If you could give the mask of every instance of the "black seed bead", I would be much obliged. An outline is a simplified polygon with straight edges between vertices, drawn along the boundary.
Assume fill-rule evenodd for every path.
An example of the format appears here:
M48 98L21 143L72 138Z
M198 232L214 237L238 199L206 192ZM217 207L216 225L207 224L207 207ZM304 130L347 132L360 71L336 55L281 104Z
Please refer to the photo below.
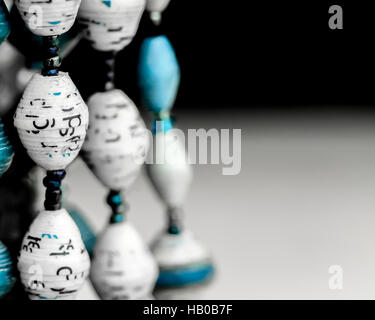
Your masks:
M51 171L47 171L47 176L43 179L43 183L46 188L46 192L45 195L46 199L44 205L46 210L57 210L61 209L62 194L62 190L60 188L62 179L65 177L66 173L64 170L55 170Z
M49 190L47 188L46 195L46 200L51 201L58 201L62 199L62 193L61 189Z
M47 171L47 177L49 177L54 178L58 180L62 180L64 179L66 175L66 171L64 170L53 170L51 171Z
M169 221L168 226L168 233L171 234L180 234L183 229L183 211L179 208L168 208L167 212L168 214Z
M44 67L41 73L45 76L54 76L58 75L58 68L60 67L61 63L61 59L59 56L58 37L56 36L46 36L48 37L43 37L44 47L44 56L43 63Z
M44 67L47 68L56 68L61 66L61 58L58 56L53 56L55 57L46 58L43 62Z
M53 69L49 70L47 69L43 69L42 71L42 75L45 76L57 76L58 74L58 69Z
M56 180L52 180L48 177L45 177L43 180L43 184L46 188L51 189L60 188L61 184L61 181Z
M53 47L49 47L47 50L48 54L53 57L53 56L57 56L59 52L59 48L56 46L51 46Z
M60 210L62 207L61 203L50 204L45 201L44 204L45 209L49 211L53 211Z

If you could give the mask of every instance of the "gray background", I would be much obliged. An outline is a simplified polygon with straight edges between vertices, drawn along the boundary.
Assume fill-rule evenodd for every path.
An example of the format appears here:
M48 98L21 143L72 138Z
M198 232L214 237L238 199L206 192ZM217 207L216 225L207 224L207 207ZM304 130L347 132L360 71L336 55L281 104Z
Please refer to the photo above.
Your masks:
M190 113L179 113L180 128L242 128L242 172L237 176L223 176L219 165L194 165L195 177L185 208L188 225L211 250L217 266L216 278L207 286L195 289L191 295L186 290L184 298L229 299L375 299L375 196L374 115L331 112L309 113L304 112L248 114L241 112L215 112L215 118L208 112L201 110L192 117ZM70 168L67 180L69 201L79 206L96 231L102 230L108 220L110 211L105 204L106 191L89 171L82 161L78 160ZM127 197L131 206L130 219L149 243L164 225L164 210L143 173ZM328 284L330 275L327 269L332 265L341 265L344 271L344 290L330 290ZM97 298L88 283L78 298L85 299ZM172 297L181 297L179 292Z

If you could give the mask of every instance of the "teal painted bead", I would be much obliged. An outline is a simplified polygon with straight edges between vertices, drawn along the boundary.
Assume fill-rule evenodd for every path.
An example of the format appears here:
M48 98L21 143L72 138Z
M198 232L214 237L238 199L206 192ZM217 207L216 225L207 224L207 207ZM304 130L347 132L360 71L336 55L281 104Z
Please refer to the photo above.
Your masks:
M10 32L9 17L8 9L7 8L3 0L0 0L0 44L6 39Z
M138 69L138 81L141 92L142 98L146 106L151 112L158 113L167 111L171 109L174 103L177 93L180 81L180 69L175 52L170 42L166 36L163 35L154 37L146 38L143 43L140 50L140 57Z
M9 292L12 288L14 284L15 280L12 273L12 262L8 251L1 241L0 242L0 298L2 297Z
M195 265L191 265L190 267L173 270L160 270L159 276L157 282L157 287L179 287L186 286L194 284L206 282L212 278L214 274L214 268L212 264L199 264Z
M13 157L13 149L6 135L5 134L3 125L1 119L0 120L0 178L4 172L10 167Z

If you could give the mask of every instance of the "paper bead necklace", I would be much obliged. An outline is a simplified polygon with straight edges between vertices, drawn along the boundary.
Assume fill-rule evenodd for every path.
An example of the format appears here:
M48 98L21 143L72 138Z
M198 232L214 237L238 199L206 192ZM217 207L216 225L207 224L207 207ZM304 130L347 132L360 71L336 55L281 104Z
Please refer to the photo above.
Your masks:
M115 54L129 44L137 30L139 22L145 6L145 0L113 0L109 1L89 0L83 0L79 13L79 21L84 26L83 35L91 44L94 49L105 52L105 62L108 68L108 72L103 87L103 92L96 92L87 101L90 111L90 126L83 149L83 157L96 176L110 191L107 198L107 203L112 208L111 222L98 238L94 251L91 273L91 279L101 299L143 299L150 296L157 276L157 266L149 250L145 245L135 229L126 219L127 207L122 197L122 193L127 193L138 175L147 153L149 141L145 126L135 105L123 91L116 89L113 82Z
M152 250L159 265L160 272L157 285L163 287L172 287L188 285L205 281L213 275L213 266L208 252L189 230L185 229L183 225L182 206L187 194L192 178L192 173L184 147L177 141L171 131L173 127L170 112L175 100L180 80L180 71L178 63L173 47L165 35L157 35L145 39L141 47L138 71L138 79L143 101L148 110L154 114L152 129L155 135L154 144L156 151L156 158L158 158L158 152L165 152L165 159L174 159L173 163L166 162L162 164L147 164L147 173L156 191L166 206L169 224L166 232L157 237L152 246ZM169 2L160 0L150 0L148 4L151 19L157 26L161 21L161 13ZM161 134L165 136L163 149L158 147L158 138Z
M41 74L35 74L27 86L14 116L14 123L22 143L31 159L38 165L48 171L43 183L46 188L45 208L33 222L23 240L18 262L21 280L31 299L70 299L74 298L88 275L90 265L90 261L77 226L61 204L62 193L61 182L65 176L65 169L77 156L84 141L88 124L88 110L77 89L67 73L59 72L60 60L58 46L58 35L68 31L73 24L80 4L80 0L54 0L38 3L39 10L29 10L35 3L31 0L20 0L15 2L26 24L33 33L44 37L45 51L44 67ZM30 17L30 12L35 12L34 17Z

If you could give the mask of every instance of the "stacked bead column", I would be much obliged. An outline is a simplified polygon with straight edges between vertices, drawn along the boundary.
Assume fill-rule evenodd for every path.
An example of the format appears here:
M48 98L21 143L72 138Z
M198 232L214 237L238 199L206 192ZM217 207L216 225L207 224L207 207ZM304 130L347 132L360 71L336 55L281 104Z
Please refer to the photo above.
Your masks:
M168 219L168 225L165 232L156 238L152 246L152 250L159 265L160 272L157 285L161 287L178 287L203 282L211 278L213 271L213 267L209 253L206 249L183 224L183 212L182 208L192 180L192 170L184 146L178 138L173 129L173 123L170 113L175 101L180 81L180 68L173 48L167 37L160 33L162 13L170 1L156 0L149 0L147 6L151 19L155 25L152 35L144 40L140 52L138 79L144 104L154 117L152 128L154 135L154 158L152 164L147 165L147 173L157 193L165 205Z
M88 110L77 89L67 73L59 71L60 59L58 52L58 36L72 28L81 0L56 0L35 3L31 0L20 0L15 2L26 24L33 33L44 37L45 52L44 67L41 74L35 74L27 86L14 115L14 123L22 143L31 159L48 172L43 181L46 191L44 206L45 210L40 212L31 225L23 240L18 264L21 280L30 299L74 299L89 273L90 261L78 228L66 210L61 205L62 196L61 183L65 175L65 169L78 155L84 141L88 125Z
M5 133L4 126L0 117L0 178L4 172L8 169L11 163L13 156L13 150ZM9 19L9 15L8 10L3 0L0 0L0 46L5 39L6 39L10 32Z
M12 262L8 250L0 240L0 299L12 289L15 280L12 274ZM5 133L4 126L0 117L0 177L5 173L11 164L13 157L13 149ZM6 38L9 34L10 30L9 26L8 17L9 17L7 8L2 0L0 0L0 45Z
M102 92L97 92L90 97L87 102L90 110L90 126L84 148L84 158L100 182L110 190L107 198L107 202L112 211L110 223L104 231L98 238L93 255L91 278L95 288L102 299L144 299L150 296L156 281L157 273L157 267L151 253L142 240L138 233L127 218L128 207L121 194L127 194L131 186L137 177L146 156L149 145L149 139L145 125L140 116L138 110L132 101L123 91L115 88L114 81L114 72L115 56L117 52L125 48L132 40L138 28L139 22L145 7L145 0L113 0L109 1L89 0L84 0L79 13L79 20L83 28L83 37L89 41L93 49L102 52L103 62L107 67L107 75L103 79Z

